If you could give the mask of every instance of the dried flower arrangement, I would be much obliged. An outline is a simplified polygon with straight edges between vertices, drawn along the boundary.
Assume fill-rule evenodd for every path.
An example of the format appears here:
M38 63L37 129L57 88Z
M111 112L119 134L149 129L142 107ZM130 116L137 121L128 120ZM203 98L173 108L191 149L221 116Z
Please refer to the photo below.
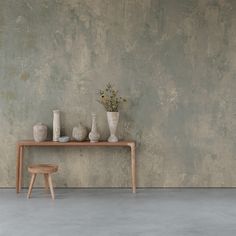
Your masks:
M120 104L127 101L126 100L126 99L122 97L118 96L119 92L118 90L114 90L116 89L110 84L112 83L108 83L105 87L105 89L103 90L99 90L98 92L99 98L97 101L103 105L107 112L118 112Z

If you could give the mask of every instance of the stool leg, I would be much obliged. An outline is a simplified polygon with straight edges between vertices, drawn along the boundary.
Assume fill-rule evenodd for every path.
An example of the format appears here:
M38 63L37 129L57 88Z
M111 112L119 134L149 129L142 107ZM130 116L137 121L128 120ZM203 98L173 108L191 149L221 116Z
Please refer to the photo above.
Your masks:
M53 201L55 199L53 187L52 182L51 176L52 175L48 174L48 180L51 194Z
M48 191L49 187L48 178L48 174L44 174L45 186L46 193Z
M35 182L36 174L32 174L31 180L30 183L28 192L27 197L29 199L31 195L32 190L34 182Z

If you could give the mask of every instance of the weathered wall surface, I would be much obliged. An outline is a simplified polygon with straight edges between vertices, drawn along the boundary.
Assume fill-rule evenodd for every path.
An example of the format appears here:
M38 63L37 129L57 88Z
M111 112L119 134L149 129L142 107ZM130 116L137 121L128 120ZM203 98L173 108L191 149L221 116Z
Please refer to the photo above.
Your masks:
M72 128L80 121L89 127L91 122L90 112L95 111L98 116L98 126L103 138L107 138L108 130L105 113L102 106L96 103L96 89L101 88L109 81L116 85L128 99L128 104L122 109L118 132L120 138L136 140L138 145L137 154L138 186L154 187L203 186L236 186L236 71L236 1L218 0L49 0L0 0L0 141L0 187L15 185L15 144L18 139L32 139L32 126L40 121L52 127L52 110L56 108L62 111L62 124L64 134L71 135ZM91 187L126 187L130 185L129 154L127 150L116 149L112 151L107 149L36 149L26 150L25 164L42 161L60 164L60 171L54 178L56 186ZM23 184L28 185L29 178L25 171Z

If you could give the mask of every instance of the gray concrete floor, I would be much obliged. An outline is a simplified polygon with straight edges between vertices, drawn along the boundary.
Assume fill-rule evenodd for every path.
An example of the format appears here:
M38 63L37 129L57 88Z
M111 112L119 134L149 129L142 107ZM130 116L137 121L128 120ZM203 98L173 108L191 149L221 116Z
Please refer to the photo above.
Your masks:
M166 236L172 235L179 236L191 236L195 235L208 236L236 236L236 189L139 189L137 194L132 194L129 189L56 189L56 195L57 199L53 201L49 197L42 189L34 189L31 200L26 200L26 190L16 196L14 189L0 189L0 236L19 236L23 235L40 236L44 235L53 236L65 235L98 236L147 236L157 235Z

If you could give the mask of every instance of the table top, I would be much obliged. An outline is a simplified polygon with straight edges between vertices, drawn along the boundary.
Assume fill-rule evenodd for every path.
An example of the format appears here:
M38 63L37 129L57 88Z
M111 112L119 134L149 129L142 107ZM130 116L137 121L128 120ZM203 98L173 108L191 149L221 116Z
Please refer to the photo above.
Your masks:
M132 147L130 146L135 146L135 141L127 141L109 142L105 141L95 142L85 141L81 142L75 141L71 141L63 143L64 142L47 141L41 142L37 142L33 140L21 140L17 142L18 147L19 146L54 146L52 147L59 146L63 146L61 147L68 146L88 146L86 147L92 146L96 147L101 146L105 146L118 147L127 146Z

